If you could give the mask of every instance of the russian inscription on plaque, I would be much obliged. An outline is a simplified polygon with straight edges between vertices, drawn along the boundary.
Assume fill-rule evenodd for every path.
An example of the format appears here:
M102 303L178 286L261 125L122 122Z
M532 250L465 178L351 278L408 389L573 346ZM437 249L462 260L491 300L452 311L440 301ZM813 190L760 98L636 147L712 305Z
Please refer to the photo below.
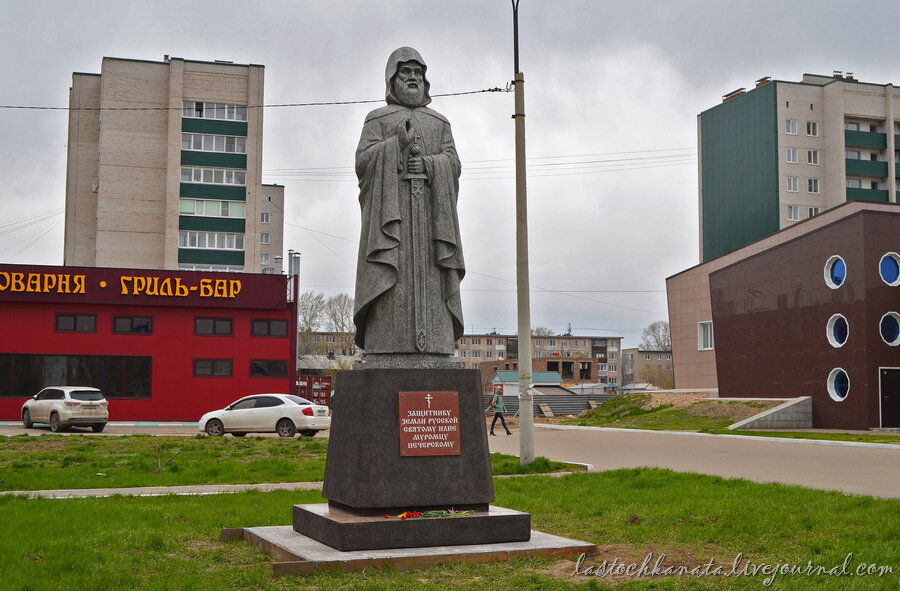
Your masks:
M460 432L458 392L444 391L424 391L420 392L399 392L399 424L400 456L419 456L460 455Z

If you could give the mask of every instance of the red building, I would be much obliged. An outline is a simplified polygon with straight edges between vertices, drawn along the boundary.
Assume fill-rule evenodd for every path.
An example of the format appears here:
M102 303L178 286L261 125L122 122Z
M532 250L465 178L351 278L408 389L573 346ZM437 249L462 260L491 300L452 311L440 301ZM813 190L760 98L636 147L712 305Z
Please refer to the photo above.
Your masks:
M0 266L0 419L18 419L22 402L44 387L54 385L86 385L100 388L110 401L110 420L165 420L196 421L204 412L223 407L240 396L264 392L294 393L296 346L296 304L288 294L290 278L279 275L15 265Z

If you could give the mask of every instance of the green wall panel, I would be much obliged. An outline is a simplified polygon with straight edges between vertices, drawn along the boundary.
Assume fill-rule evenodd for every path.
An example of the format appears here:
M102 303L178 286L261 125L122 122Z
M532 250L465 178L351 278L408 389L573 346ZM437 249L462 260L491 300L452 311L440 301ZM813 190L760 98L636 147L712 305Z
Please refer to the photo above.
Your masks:
M845 145L849 147L859 147L878 148L882 149L886 148L886 134L882 133L845 130Z
M778 127L776 104L776 83L769 83L710 109L700 114L701 137L700 150L702 161L701 181L702 185L702 210L703 260L707 261L779 230L778 139Z
M179 230L186 230L214 231L223 232L234 232L241 233L245 232L246 224L245 220L241 218L208 217L202 216L179 216Z
M181 183L179 195L182 197L246 201L246 187L242 186L187 183Z
M860 188L847 188L847 201L859 200L879 202L889 202L889 192L886 190L866 189Z
M179 249L178 254L178 263L206 264L227 265L244 265L244 252L240 251L216 250L188 249Z
M182 118L182 132L207 133L223 135L243 136L247 136L247 123L234 121L209 119Z
M205 166L231 168L246 169L247 159L246 154L225 153L193 151L181 151L181 165Z
M846 159L846 174L851 175L855 175L881 177L888 177L888 163L875 161L855 159Z

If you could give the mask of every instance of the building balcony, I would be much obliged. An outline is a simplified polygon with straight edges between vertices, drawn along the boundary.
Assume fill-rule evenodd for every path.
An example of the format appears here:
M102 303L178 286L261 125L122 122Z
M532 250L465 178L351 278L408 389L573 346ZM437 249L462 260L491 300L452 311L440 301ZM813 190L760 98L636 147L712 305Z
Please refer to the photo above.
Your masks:
M848 147L858 147L884 149L887 145L885 133L869 132L846 130L844 131L845 139L845 145Z
M881 161L862 160L856 159L846 159L846 175L863 176L888 177L888 163Z
M853 201L857 200L879 202L889 202L889 192L886 190L855 188L846 188L846 197L847 201Z

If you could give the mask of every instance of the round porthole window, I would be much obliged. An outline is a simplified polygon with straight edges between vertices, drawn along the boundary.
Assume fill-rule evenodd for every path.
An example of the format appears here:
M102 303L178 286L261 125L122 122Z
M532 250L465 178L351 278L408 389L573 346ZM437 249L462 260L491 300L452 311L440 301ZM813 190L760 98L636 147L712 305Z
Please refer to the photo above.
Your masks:
M842 368L834 368L829 375L827 386L828 392L831 398L838 402L844 401L848 396L850 384L848 375Z
M829 258L825 265L824 274L824 278L827 285L832 289L837 289L843 284L846 278L847 269L844 260L839 256L836 255Z
M897 346L900 342L900 315L896 312L889 312L881 318L880 325L880 334L882 339L890 346Z
M889 252L882 257L879 264L879 270L882 280L887 284L891 286L896 286L900 285L900 255L894 252Z
M827 331L826 335L829 342L833 347L838 348L843 346L846 342L849 335L849 326L846 318L839 314L834 314L829 320L827 326Z

